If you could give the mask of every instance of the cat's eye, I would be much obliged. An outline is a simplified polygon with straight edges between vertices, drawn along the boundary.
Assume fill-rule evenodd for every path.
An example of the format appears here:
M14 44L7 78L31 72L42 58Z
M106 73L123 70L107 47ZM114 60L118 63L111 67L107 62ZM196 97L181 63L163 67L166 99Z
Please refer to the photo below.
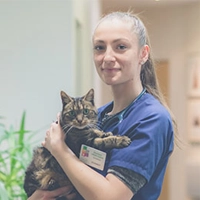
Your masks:
M68 113L70 117L74 117L75 115L75 111L72 110L68 112Z
M83 114L85 115L89 114L89 109L83 109Z

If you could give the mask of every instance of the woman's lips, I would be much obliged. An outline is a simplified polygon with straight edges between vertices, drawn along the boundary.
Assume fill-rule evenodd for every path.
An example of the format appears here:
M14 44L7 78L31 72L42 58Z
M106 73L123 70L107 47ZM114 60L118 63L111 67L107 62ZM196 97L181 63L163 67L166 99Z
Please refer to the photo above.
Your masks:
M106 73L114 73L120 71L120 69L116 68L103 68L105 69L101 69Z

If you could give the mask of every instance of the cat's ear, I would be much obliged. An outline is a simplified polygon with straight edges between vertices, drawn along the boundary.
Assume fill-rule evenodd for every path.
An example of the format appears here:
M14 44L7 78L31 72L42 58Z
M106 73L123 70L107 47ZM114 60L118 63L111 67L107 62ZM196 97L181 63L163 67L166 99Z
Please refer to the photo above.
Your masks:
M84 96L84 100L88 101L92 103L94 106L94 89L90 89L88 93Z
M63 105L65 105L72 101L73 101L71 97L67 95L64 91L61 91L60 93Z

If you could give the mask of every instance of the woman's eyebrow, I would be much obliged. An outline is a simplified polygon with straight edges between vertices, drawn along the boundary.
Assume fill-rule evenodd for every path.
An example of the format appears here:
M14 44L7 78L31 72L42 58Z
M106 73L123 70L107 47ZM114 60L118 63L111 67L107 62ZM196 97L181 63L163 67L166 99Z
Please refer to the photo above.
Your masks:
M128 39L124 38L119 38L113 41L113 43L115 43L121 41L130 41Z
M95 40L94 39L94 43L106 43L102 40L97 40L99 39Z
M116 43L120 41L130 41L128 39L124 38L120 38L113 40L112 43ZM104 40L97 39L93 41L95 42L93 43L105 43L105 41Z

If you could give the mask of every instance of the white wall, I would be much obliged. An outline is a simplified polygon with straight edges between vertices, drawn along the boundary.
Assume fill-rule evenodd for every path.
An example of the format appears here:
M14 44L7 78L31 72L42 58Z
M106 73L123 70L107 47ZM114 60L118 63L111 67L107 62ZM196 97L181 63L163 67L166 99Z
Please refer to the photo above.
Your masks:
M90 21L90 29L91 31L89 35L91 35L90 36L91 50L92 48L92 37L94 30L96 27L97 23L99 20L102 14L102 10L101 5L99 0L90 0L90 13L89 17ZM94 65L93 59L92 60L91 58L91 63L93 70L92 68L93 80L93 86L95 90L95 103L97 107L101 107L99 106L103 105L103 101L104 101L102 97L106 95L102 93L102 82L100 78L97 73L96 69ZM93 51L92 53L91 51L92 59L93 57Z
M75 68L76 78L75 86L76 88L76 96L82 95L86 94L89 89L93 86L93 70L91 60L92 60L91 41L90 43L91 38L90 35L91 31L90 26L90 10L91 10L90 6L91 0L72 0L73 2L73 10L74 26L74 30L73 34L75 38L74 43L74 55L75 55L74 59L74 63L73 67Z
M56 118L56 114L61 110L60 90L64 90L71 95L80 95L91 87L93 82L91 56L89 39L90 25L89 26L90 1L81 0L77 1L73 0L54 0L50 1L42 0L30 0L28 1L19 0L15 1L0 1L0 25L1 29L0 34L0 116L7 118L3 121L8 127L11 123L16 127L18 127L21 116L24 109L27 113L26 128L32 130L37 130L44 127L40 134L43 139L46 130L51 122ZM78 44L76 44L77 39L76 32L76 22L78 18L81 23L81 42L82 48L80 54L82 55L81 59L76 56ZM77 67L77 59L81 65ZM84 77L79 79L84 71ZM81 88L79 91L79 84Z

